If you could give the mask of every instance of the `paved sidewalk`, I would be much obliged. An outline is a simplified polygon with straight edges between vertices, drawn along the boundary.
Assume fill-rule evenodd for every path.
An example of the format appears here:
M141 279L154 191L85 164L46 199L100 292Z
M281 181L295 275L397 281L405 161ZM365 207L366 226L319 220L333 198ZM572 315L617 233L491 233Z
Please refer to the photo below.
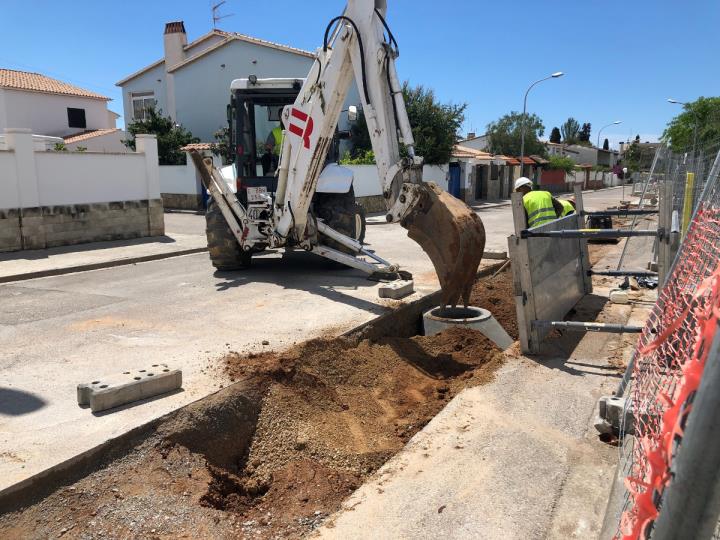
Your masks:
M64 274L80 271L104 268L154 260L200 252L207 250L206 240L203 236L184 234L173 234L165 236L93 243L80 245L58 247L42 250L30 250L0 254L0 283Z

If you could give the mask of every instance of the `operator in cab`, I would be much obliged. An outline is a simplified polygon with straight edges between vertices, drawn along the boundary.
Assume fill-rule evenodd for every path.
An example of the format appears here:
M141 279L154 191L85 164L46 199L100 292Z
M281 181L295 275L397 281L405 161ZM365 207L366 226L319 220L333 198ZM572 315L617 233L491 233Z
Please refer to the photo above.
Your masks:
M279 120L278 125L271 130L265 142L265 153L262 157L261 162L264 177L273 172L279 167L279 157L283 142L283 127L282 120Z
M554 220L562 216L565 209L559 200L555 198L547 191L533 190L533 185L531 180L525 177L521 177L515 181L515 191L523 194L523 205L525 209L527 228L533 228Z

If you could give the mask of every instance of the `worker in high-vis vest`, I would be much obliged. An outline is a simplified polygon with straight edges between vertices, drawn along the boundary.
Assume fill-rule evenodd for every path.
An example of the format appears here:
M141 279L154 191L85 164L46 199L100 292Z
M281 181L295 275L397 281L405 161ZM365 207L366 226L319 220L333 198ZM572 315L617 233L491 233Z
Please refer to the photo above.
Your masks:
M526 215L527 228L531 228L539 226L554 220L561 216L563 211L563 205L547 191L533 191L533 185L531 180L525 177L521 177L515 181L515 191L523 194L523 203Z
M272 129L266 140L266 146L275 156L279 156L282 147L283 139L283 133L282 126L280 125Z
M573 200L558 199L563 208L563 212L562 212L560 217L564 217L575 213L575 205Z
M264 176L273 174L279 165L279 158L283 142L283 132L282 121L280 121L279 125L271 130L266 139L265 144L265 153L262 157L261 162Z

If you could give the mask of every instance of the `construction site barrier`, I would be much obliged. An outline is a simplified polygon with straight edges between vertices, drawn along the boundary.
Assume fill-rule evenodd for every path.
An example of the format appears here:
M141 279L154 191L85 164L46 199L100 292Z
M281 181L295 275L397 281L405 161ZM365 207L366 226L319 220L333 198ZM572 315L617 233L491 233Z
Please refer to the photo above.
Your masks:
M678 245L677 255L668 263L665 284L641 334L623 384L626 411L632 419L631 437L621 425L620 435L622 443L618 478L608 508L602 538L613 537L621 540L686 538L701 539L716 535L720 513L720 333L720 202L720 144L716 144L714 157L706 152L707 162L701 167L696 156L695 169L709 172L682 186L687 193L666 199L667 208L679 216L689 196L696 202L684 241ZM684 165L674 170L681 178L687 168L681 157L668 157L668 163ZM675 185L670 181L660 184L660 193L672 194ZM694 191L703 184L703 193L699 197ZM673 249L669 238L665 249Z
M521 231L522 238L582 238L605 239L613 239L631 237L652 237L657 236L663 238L663 229L653 230L636 230L614 229L589 229L567 230L550 231L530 229Z
M553 328L532 323L536 321L561 321L580 299L592 292L592 282L587 272L591 269L586 238L566 239L560 242L553 238L524 238L522 232L527 228L521 193L513 193L511 197L515 234L508 238L509 254L512 261L515 299L521 349L525 354L538 354L542 341ZM582 229L583 225L583 201L581 185L575 185L576 213L547 223L531 230L535 232L545 232Z
M627 209L608 210L600 211L584 212L583 215L586 216L602 217L607 216L629 216L650 215L659 213L657 209L631 209L629 208Z

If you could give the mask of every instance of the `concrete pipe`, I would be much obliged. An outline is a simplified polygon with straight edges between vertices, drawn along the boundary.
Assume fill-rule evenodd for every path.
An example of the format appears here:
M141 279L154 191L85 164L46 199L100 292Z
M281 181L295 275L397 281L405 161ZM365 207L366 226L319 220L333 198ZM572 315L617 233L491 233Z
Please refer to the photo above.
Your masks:
M436 307L424 313L423 318L424 332L426 336L434 335L453 326L473 329L479 331L498 346L502 351L513 345L513 340L488 310L473 306L463 307L447 307Z

